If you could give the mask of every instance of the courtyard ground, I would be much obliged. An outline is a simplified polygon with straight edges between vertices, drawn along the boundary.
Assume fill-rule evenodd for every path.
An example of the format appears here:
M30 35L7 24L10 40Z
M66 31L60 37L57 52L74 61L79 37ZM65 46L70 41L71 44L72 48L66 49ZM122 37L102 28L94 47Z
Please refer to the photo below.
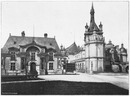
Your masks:
M128 74L110 73L103 73L90 75L85 73L78 73L75 75L41 75L37 77L41 79L39 80L32 80L20 81L2 82L1 85L1 94L6 95L44 95L128 95L129 91L128 89L129 87L128 78Z
M84 82L105 82L113 84L117 86L128 90L129 88L129 74L125 73L103 73L93 74L79 73L75 73L78 75L40 75L39 78L44 78L47 82L47 80L50 81L58 80L69 81Z

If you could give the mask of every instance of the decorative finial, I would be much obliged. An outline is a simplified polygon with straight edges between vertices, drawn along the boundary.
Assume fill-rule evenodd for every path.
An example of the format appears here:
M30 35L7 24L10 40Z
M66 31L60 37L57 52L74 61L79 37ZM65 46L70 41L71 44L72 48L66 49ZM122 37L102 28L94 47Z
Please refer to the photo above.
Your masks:
M88 29L88 25L87 22L85 28Z
M61 51L63 49L63 45L61 44L60 48L61 46Z
M99 27L102 32L102 28L103 26L101 22L100 23Z

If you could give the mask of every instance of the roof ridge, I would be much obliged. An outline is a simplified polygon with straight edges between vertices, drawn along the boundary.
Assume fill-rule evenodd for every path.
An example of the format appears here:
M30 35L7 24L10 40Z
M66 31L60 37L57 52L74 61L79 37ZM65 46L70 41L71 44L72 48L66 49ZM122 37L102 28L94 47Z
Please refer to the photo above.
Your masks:
M33 36L24 36L26 37L18 36L12 36L12 35L9 37L15 37L28 38L33 38ZM50 39L51 38L52 39L56 39L52 37L46 37ZM34 37L37 38L46 38L44 37Z
M65 49L67 49L71 47L75 44L77 46L75 43L74 41L74 43L70 45L70 46Z

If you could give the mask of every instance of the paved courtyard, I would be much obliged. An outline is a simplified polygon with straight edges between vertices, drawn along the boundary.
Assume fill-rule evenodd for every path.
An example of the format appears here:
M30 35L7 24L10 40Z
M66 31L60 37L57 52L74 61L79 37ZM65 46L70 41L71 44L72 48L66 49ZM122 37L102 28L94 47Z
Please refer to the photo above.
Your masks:
M39 75L38 78L40 79L36 80L29 80L13 81L1 82L1 94L6 95L128 95L129 91L128 74L120 73L104 73L89 75L91 74L82 73L78 73L74 75L70 74L64 75Z
M92 74L92 75L84 73L78 73L75 75L41 75L37 77L41 78L46 80L44 81L53 81L58 80L69 81L84 82L105 82L113 84L117 86L128 90L129 88L129 75L125 73L106 73Z

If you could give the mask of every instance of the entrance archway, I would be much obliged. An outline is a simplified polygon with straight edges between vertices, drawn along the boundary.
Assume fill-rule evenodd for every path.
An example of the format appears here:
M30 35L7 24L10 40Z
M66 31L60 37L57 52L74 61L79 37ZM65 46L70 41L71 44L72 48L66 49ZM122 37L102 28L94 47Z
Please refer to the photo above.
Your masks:
M33 61L30 65L30 74L34 75L37 74L36 67L36 63L34 62Z
M36 69L36 65L33 61L30 65L30 71L35 71Z

